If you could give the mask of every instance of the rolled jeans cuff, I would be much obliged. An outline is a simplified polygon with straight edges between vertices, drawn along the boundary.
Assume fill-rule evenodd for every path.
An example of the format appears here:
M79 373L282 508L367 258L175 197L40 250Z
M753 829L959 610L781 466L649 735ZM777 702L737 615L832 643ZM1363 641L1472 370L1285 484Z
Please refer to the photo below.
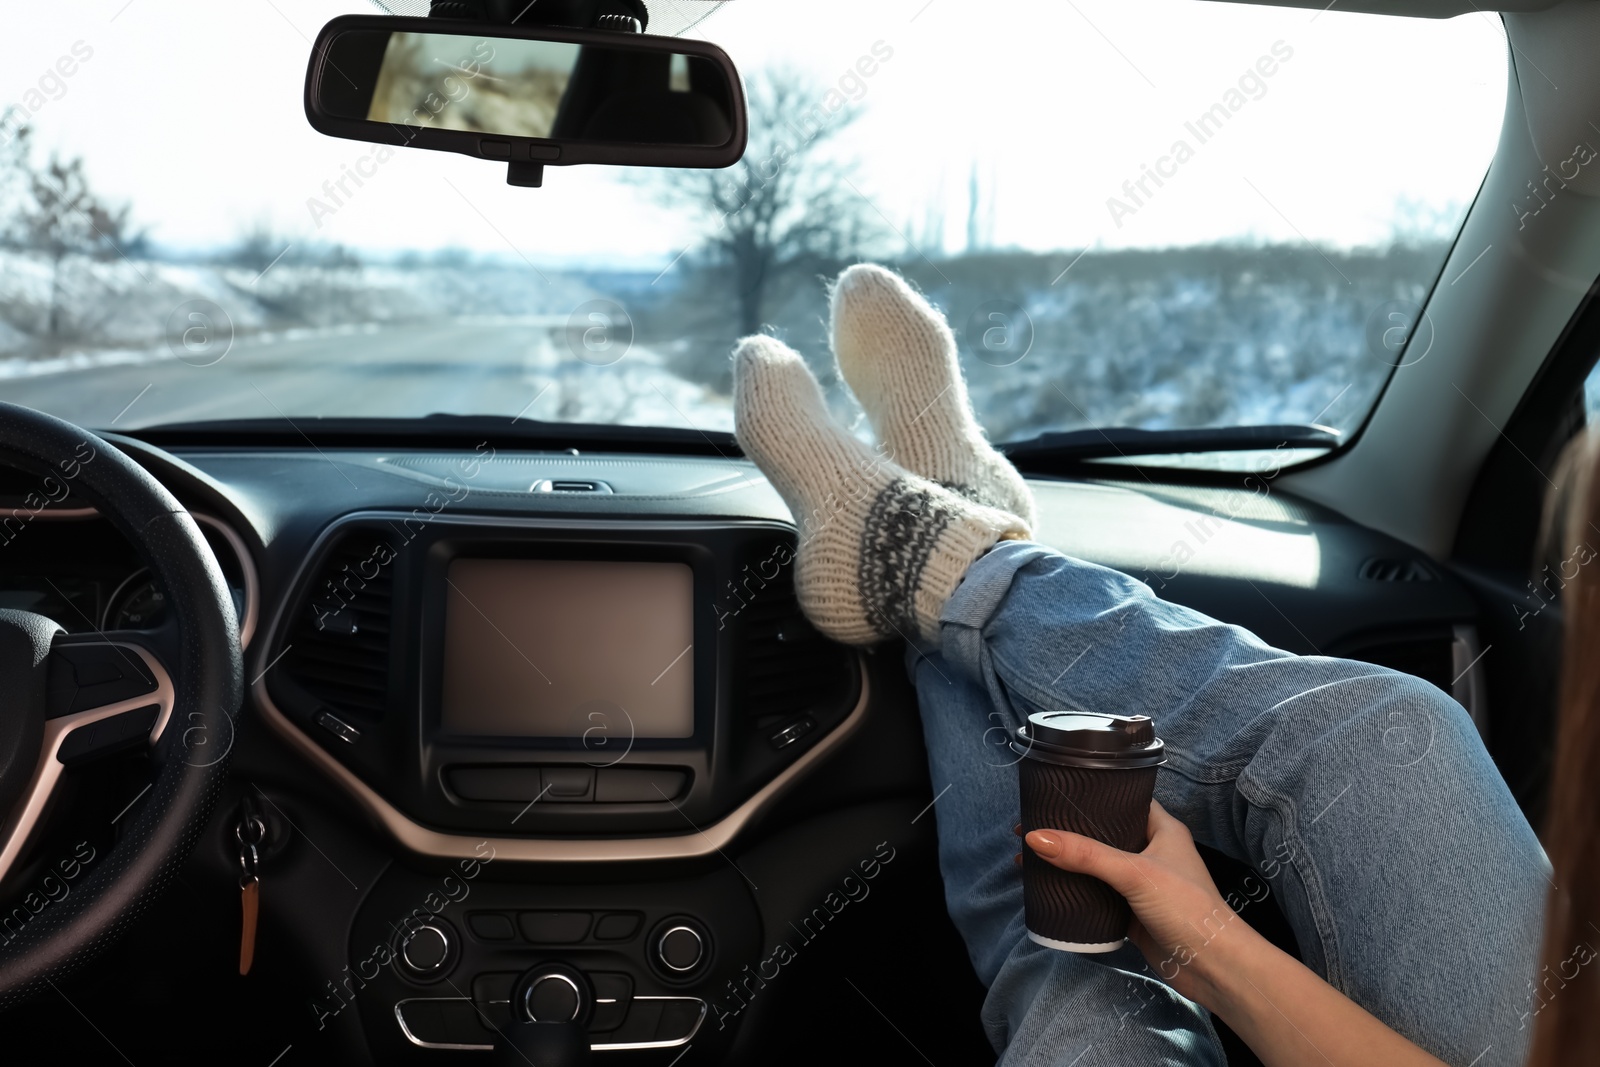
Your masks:
M1053 550L1036 542L1008 540L1001 542L972 564L940 614L940 653L971 679L982 678L982 630L994 615L1010 589L1016 572L1038 558L1060 555Z

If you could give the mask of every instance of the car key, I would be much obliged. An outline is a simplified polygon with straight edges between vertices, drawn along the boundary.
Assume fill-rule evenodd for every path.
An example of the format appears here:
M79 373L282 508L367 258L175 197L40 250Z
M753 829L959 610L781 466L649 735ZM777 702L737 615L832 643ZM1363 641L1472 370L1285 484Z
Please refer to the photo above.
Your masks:
M239 842L241 905L241 934L239 972L241 976L248 975L253 965L259 910L260 887L258 846L265 837L266 828L264 822L258 815L251 813L242 818L235 826L235 835Z

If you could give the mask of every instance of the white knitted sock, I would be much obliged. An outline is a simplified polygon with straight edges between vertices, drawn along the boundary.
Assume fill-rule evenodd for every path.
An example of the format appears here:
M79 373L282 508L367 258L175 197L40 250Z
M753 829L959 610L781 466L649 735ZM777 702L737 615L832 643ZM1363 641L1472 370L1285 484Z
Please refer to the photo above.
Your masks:
M937 640L939 613L970 565L1003 537L1027 537L1027 527L1013 515L975 503L908 472L850 435L831 419L818 384L799 354L771 337L755 336L741 341L734 355L734 394L738 443L762 471L789 506L800 532L795 584L801 607L818 630L846 644L867 645L898 636Z
M972 410L957 356L957 344L943 316L890 270L863 263L844 270L831 294L833 343L840 372L864 408L885 452L904 467L979 503L1009 511L1034 526L1033 494L1015 468L987 442Z

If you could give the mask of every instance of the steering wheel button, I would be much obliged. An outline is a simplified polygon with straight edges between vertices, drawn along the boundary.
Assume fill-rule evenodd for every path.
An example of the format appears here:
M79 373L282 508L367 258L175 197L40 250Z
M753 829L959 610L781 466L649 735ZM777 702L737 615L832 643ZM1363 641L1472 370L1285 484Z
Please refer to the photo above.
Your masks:
M83 646L77 649L63 650L63 657L71 664L76 681L80 687L94 686L123 679L125 674L119 661L123 650L106 647Z
M57 760L67 766L75 766L120 750L138 747L149 735L159 717L160 705L152 704L147 706L121 713L77 728L65 737L57 750Z
M59 645L52 650L47 696L47 717L57 717L135 698L151 693L158 687L137 654L128 648L108 645L73 644ZM64 664L64 669L55 669L56 660Z

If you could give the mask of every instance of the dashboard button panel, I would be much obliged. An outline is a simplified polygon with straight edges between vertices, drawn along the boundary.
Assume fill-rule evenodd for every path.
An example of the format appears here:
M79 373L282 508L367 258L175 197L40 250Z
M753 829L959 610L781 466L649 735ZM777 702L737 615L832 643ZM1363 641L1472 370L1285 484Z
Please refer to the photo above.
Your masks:
M601 916L595 926L594 935L598 941L618 941L631 939L638 931L642 917L636 912L616 912Z
M523 937L530 943L548 945L565 945L581 943L586 937L591 923L591 915L585 912L530 911L519 913L518 920Z
M461 901L446 897L439 873L393 865L364 900L351 931L354 945L388 941L394 923L436 903L443 907L426 921L458 933L455 957L444 975L415 976L404 966L382 967L350 1008L361 1014L376 1062L409 1062L401 1052L450 1044L488 1050L494 1042L494 1029L526 1017L529 1003L538 1018L556 1020L572 1014L571 988L557 979L535 981L560 972L582 993L580 1018L596 1051L675 1047L691 1041L712 1060L735 1039L735 1027L703 1026L714 1005L724 1003L744 961L762 956L762 920L748 881L729 865L717 863L690 877L655 876L647 886L630 877L586 881L494 878L497 861L484 860L474 876L461 870L449 876ZM666 938L670 957L681 967L695 956L696 936L703 946L691 972L673 972L655 958L662 936L680 928L692 928L695 937L674 933ZM484 919L509 921L517 933L510 941L481 939L476 933Z
M515 939L516 932L511 920L507 915L496 913L475 913L468 918L468 927L474 936L485 941L510 941Z
M505 766L501 767L483 767L451 768L446 771L446 780L453 792L462 799L472 801L527 803L539 797L543 787L540 768L533 766Z
M318 725L343 741L352 744L360 739L360 731L350 724L326 710L318 711L314 721Z
M661 803L675 801L683 792L689 777L685 771L666 768L602 768L597 770L595 800L599 803Z
M781 729L771 736L772 745L776 749L784 749L799 740L813 728L814 724L810 719L803 719Z
M597 769L583 765L511 765L494 767L448 767L444 776L452 792L465 802L569 804L575 803L664 805L676 801L684 792L691 778L687 770L666 767L636 768L605 767Z
M592 1052L677 1048L690 1042L699 1031L709 1010L705 1000L688 996L640 996L625 1006L599 1004L589 1027ZM495 1034L489 1027L500 1023L488 1018L474 999L462 998L407 998L395 1004L393 1015L405 1040L414 1046L427 1049L470 1051L492 1051ZM613 1008L602 1022L602 1009Z
M545 766L541 771L543 799L558 803L586 802L593 799L594 793L595 772L593 768L584 766L569 766L565 767Z

